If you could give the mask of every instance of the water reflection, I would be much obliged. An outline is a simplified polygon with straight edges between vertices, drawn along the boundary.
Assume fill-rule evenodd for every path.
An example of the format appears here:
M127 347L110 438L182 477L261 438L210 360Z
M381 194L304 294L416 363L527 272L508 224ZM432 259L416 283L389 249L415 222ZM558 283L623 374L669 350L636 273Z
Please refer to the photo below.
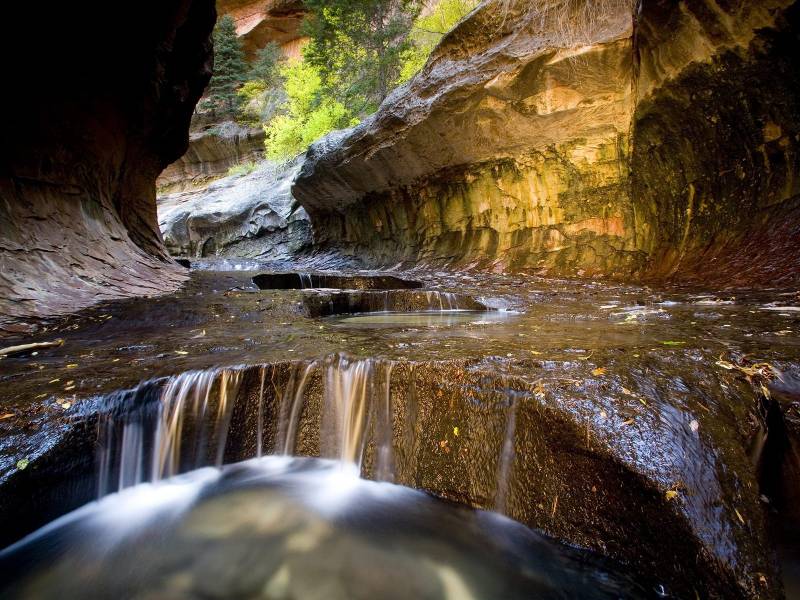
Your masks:
M341 317L330 319L336 324L371 328L376 327L445 327L462 324L470 324L481 325L505 320L511 317L512 313L498 311L440 310L442 311L397 312L383 312Z

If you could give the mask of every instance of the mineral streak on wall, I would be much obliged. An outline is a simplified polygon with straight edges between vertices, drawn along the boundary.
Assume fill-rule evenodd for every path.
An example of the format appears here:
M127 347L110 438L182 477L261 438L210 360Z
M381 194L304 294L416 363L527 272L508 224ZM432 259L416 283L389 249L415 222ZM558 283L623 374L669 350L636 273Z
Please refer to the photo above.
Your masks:
M419 76L393 94L375 115L347 133L334 135L314 145L293 191L316 223L315 240L379 264L422 261L510 269L530 269L557 275L602 275L622 278L709 277L737 283L786 282L797 279L798 173L797 145L800 114L797 55L798 9L791 0L713 2L548 0L534 3L488 1L445 38Z

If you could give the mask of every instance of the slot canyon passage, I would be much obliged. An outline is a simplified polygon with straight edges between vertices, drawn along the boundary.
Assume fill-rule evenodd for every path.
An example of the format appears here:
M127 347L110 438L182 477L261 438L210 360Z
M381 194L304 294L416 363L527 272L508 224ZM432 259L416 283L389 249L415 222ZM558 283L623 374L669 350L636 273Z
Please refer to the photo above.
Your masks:
M14 3L6 8L6 90L1 105L9 116L0 148L0 594L4 598L432 598L450 600L524 598L800 598L800 3L792 0L330 0L123 0L112 3Z

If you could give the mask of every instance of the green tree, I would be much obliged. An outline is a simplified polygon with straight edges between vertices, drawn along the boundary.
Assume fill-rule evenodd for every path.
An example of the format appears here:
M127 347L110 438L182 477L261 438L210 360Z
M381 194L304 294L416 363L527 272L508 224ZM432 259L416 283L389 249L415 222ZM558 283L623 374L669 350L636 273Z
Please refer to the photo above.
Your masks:
M305 60L319 71L322 86L325 92L347 107L349 114L360 117L374 111L390 92L398 78L403 54L410 47L409 34L413 22L421 8L422 0L305 0L312 15L304 22L303 30L310 39L303 52Z
M266 46L258 51L250 71L248 78L250 80L257 80L263 82L266 87L271 87L279 84L279 69L282 53L280 48L277 43L273 41L268 43Z
M215 56L213 76L207 89L207 97L214 106L222 108L228 112L234 112L238 103L237 89L243 82L248 69L242 48L236 33L235 24L231 15L225 15L217 22L213 35Z
M479 4L479 0L439 0L429 13L416 19L413 25L410 36L411 44L402 54L402 60L397 83L402 83L410 79L422 69L431 53L445 35Z
M322 79L317 69L304 60L298 60L290 63L281 69L281 76L284 80L286 99L283 113L273 118L264 127L266 135L265 145L267 157L273 160L285 160L293 157L306 149L312 142L333 130L354 123L350 122L344 105L322 92Z

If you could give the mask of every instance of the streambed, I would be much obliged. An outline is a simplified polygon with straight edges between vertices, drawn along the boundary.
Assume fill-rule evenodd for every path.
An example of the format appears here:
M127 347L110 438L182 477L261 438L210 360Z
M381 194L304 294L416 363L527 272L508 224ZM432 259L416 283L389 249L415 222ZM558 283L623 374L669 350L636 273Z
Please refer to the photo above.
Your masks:
M175 472L281 451L288 443L278 424L298 406L290 453L327 456L322 432L327 397L353 395L329 381L332 376L351 383L359 364L369 404L363 442L363 474L380 479L380 447L390 447L395 457L390 479L468 505L497 510L559 538L631 564L646 587L692 593L698 583L711 596L760 595L773 576L764 522L780 506L781 486L760 490L765 458L777 452L765 434L771 421L782 435L791 430L773 411L790 416L797 410L795 378L800 362L798 299L796 290L740 291L662 289L506 275L417 272L395 275L423 286L398 292L360 289L357 296L331 289L259 290L252 280L260 269L229 272L195 271L187 287L170 297L108 303L49 325L34 341L64 337L64 346L1 361L4 436L0 445L0 500L7 543L98 495L98 421L149 400L164 403L164 390L179 384L181 373L212 371L208 378L210 394L217 399L223 372L241 372L221 452L214 436L202 461L178 462ZM376 437L379 414L369 410L389 398L383 442ZM754 377L741 371L758 364L771 365ZM146 468L128 482L147 481ZM394 301L403 311L383 311Z

